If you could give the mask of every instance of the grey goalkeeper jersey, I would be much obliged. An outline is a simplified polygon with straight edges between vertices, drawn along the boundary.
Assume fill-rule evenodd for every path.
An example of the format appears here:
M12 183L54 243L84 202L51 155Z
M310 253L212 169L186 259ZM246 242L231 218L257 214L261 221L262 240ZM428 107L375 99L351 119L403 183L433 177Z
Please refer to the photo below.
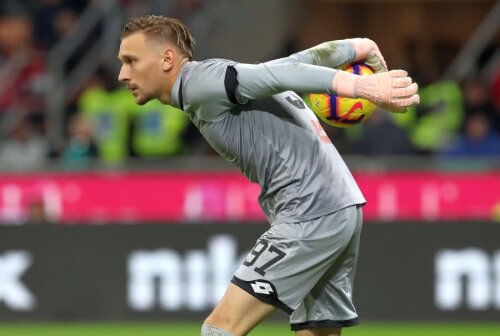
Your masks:
M350 172L334 146L327 137L314 114L294 91L306 93L319 92L331 92L331 85L335 70L328 68L299 63L273 62L253 65L218 59L213 59L201 62L189 62L181 70L172 89L172 105L183 109L208 142L222 157L236 165L250 181L259 183L261 190L258 201L270 223L304 221L324 215L355 204L364 204L365 200Z

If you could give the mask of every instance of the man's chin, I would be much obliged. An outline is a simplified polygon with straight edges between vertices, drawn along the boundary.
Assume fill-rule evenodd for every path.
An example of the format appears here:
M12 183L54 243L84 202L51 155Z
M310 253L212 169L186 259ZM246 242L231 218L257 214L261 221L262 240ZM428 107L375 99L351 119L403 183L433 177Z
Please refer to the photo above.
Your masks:
M143 105L150 101L151 99L147 97L136 96L135 99L136 103L139 105Z

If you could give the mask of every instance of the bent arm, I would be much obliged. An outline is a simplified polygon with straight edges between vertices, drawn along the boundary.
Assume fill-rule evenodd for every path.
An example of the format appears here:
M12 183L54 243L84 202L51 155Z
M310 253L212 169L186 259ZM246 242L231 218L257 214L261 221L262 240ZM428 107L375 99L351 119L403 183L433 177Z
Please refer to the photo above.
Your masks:
M239 85L235 95L239 102L243 103L249 100L268 96L285 91L290 90L302 93L317 93L321 92L336 93L352 98L356 96L354 84L355 78L342 73L334 79L338 71L334 69L340 66L354 62L365 61L376 73L387 72L387 66L376 44L372 40L364 38L355 38L325 42L287 57L255 65L245 64L237 64L235 68L238 74L237 78Z

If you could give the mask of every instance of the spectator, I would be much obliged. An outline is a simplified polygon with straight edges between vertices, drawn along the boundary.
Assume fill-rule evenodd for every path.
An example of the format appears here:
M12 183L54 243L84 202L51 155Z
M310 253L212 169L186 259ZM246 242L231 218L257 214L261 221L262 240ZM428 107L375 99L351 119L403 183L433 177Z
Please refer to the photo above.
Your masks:
M44 49L51 49L59 39L73 27L78 15L87 5L87 0L41 0L33 3L32 8L33 18L33 22L35 29L36 39Z
M24 12L0 16L0 81L2 85L0 89L0 112L3 118L22 115L27 117L29 121L43 132L45 90L47 77L42 53L35 47L33 39L33 29L30 17Z
M129 155L129 137L130 115L135 107L133 96L124 88L116 88L116 83L115 78L102 69L91 79L88 86L82 93L78 99L78 106L79 112L84 119L90 124L96 144L98 156L104 163L113 164L122 164Z
M414 149L406 133L401 128L397 126L387 112L379 109L374 111L372 116L358 127L362 128L361 137L354 145L354 153L368 155L407 155L414 154Z
M500 135L492 129L489 120L485 112L477 111L466 119L464 130L464 134L459 137L448 149L444 151L444 155L469 156L500 156Z
M91 127L87 120L80 115L78 114L71 117L69 125L69 138L66 146L61 155L61 163L64 168L71 169L77 169L88 168L92 160L97 157L97 148L93 139L92 134Z
M48 151L48 147L46 141L35 132L32 131L32 127L26 118L22 118L14 124L10 132L10 137L0 148L0 161L3 167L14 170L23 169L33 169L39 167L46 162Z
M420 105L410 109L409 113L401 114L391 114L397 124L406 129L413 145L420 154L431 154L442 151L456 135L460 130L464 116L463 102L462 93L458 84L452 81L437 79L430 84L422 87L419 91L421 99Z
M188 119L186 113L169 105L164 105L156 100L148 103L142 106L133 105L134 115L133 121L132 146L133 152L137 155L143 157L155 157L178 154L184 149L184 145L182 136L188 124Z
M496 132L500 132L500 115L493 104L488 87L487 83L477 76L473 76L466 79L463 84L462 87L464 98L464 104L466 116L474 114L478 111L481 111L489 120L492 129Z

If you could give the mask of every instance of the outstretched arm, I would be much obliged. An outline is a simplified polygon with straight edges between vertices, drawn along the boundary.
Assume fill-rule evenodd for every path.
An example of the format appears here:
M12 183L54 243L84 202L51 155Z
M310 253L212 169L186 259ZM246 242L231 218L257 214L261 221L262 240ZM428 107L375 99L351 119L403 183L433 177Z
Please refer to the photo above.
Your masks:
M336 68L355 62L364 62L369 66L377 73L387 71L387 65L378 47L374 41L366 38L354 38L352 39L340 40L325 42L316 46L294 54L288 57L278 59L273 61L267 62L267 64L299 63L322 66L332 68Z

